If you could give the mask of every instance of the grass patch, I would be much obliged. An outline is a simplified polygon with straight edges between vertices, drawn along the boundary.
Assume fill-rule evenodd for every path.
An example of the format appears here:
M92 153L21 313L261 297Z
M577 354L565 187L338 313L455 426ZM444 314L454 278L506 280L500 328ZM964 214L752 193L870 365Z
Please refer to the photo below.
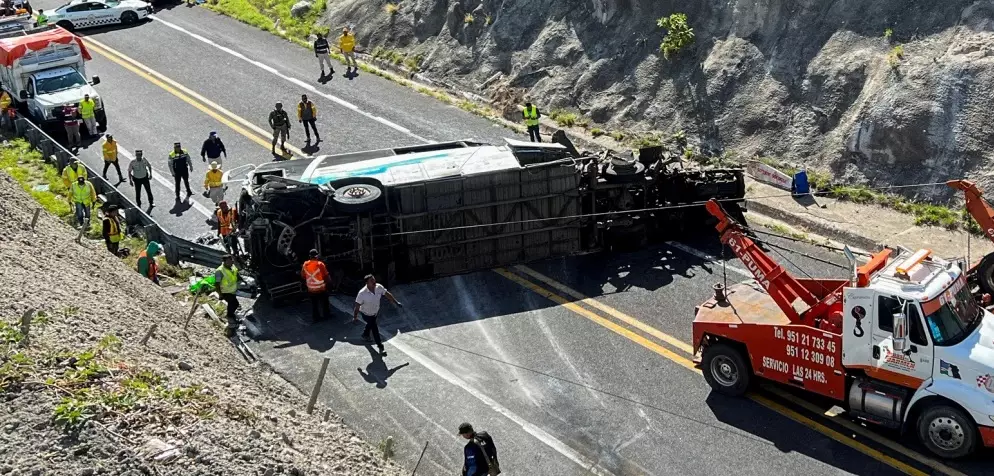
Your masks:
M493 22L492 16L490 15L486 15L485 18L484 25L486 26L490 26Z
M415 72L420 70L423 59L423 55L419 54L414 55L410 55L405 58L403 62L404 66L409 70Z
M811 241L809 236L805 233L795 231L783 225L776 223L765 223L762 225L775 233L780 235L789 237L798 240L807 241Z
M893 209L914 216L914 225L939 227L951 230L962 230L979 236L983 235L981 228L965 210L956 209L943 205L933 204L914 200L898 195L884 192L862 185L835 184L829 174L813 170L807 170L809 182L813 190L822 192L828 197L860 204L871 204ZM799 170L767 156L756 159L789 175L794 174Z
M67 190L55 166L45 162L40 153L32 149L29 143L21 138L9 142L7 146L0 149L0 168L9 174L48 212L62 219L67 220L73 215L73 210L67 197ZM34 190L34 186L47 186L49 190Z
M560 109L550 111L549 118L556 122L561 127L572 127L576 126L585 128L589 126L589 120L577 112Z
M590 128L590 132L593 137L599 137L605 135L606 133L603 129L596 127Z
M302 41L308 41L311 34L319 32L327 34L329 28L316 25L326 9L326 0L316 0L310 10L300 18L293 17L289 12L296 0L218 0L216 4L206 4L207 8L263 30L285 37Z
M883 36L885 40L890 41L893 35L893 29L891 28L885 28Z
M386 3L384 6L384 11L389 15L395 15L399 10L399 5L395 3Z
M471 13L467 13L464 17L464 23L468 25L473 24L475 20L472 14Z

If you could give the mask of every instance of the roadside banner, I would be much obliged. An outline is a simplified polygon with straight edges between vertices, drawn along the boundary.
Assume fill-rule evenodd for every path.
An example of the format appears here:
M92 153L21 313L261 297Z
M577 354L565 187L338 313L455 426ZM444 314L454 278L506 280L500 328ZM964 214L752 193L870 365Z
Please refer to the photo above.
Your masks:
M792 178L788 175L770 166L755 160L750 160L747 165L747 173L755 179L761 182L769 184L788 191L792 190Z

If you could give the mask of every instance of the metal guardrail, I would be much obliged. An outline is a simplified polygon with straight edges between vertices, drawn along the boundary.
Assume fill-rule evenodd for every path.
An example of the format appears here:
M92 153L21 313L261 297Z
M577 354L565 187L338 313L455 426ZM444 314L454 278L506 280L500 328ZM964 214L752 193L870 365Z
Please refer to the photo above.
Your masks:
M80 160L79 164L83 165L87 171L88 177L103 203L117 205L124 215L125 222L129 229L136 229L150 241L155 241L162 244L167 263L175 265L182 261L212 268L220 266L225 251L182 238L170 232L113 185L102 178L101 174ZM39 151L47 162L54 164L60 174L75 155L56 141L37 125L19 114L14 120L14 132L17 136L25 138L33 148Z

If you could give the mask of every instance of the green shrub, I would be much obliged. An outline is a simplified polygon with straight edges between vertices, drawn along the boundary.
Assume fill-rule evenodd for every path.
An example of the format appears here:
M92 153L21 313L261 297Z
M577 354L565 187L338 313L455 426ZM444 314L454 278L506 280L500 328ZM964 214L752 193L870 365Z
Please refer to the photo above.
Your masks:
M888 55L888 63L890 67L895 69L899 67L904 57L904 50L903 45L897 45L893 47Z
M416 71L420 70L421 64L423 60L423 56L419 54L417 55L408 56L404 61L404 64L407 69L412 71Z
M884 38L889 41L892 38L893 34L893 30L890 28L886 28L884 31Z
M599 137L605 135L605 131L600 128L594 127L590 129L590 132L593 137Z
M398 12L399 8L399 5L395 3L386 3L384 6L384 11L389 15L394 15Z
M587 127L589 124L589 120L575 112L559 109L550 112L549 117L561 127L574 127L572 126Z
M474 23L474 18L472 14L471 13L467 13L464 18L464 23L466 24L470 24Z
M676 13L657 19L657 26L661 28L665 28L667 32L660 45L659 50L667 60L674 54L678 52L695 41L695 36L692 28L688 27L686 14L680 13Z

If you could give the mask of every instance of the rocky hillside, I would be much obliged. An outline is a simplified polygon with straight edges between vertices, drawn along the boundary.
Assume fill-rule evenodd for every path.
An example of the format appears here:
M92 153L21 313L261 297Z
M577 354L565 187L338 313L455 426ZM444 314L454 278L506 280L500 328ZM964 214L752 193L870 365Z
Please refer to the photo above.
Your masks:
M578 110L605 129L685 131L711 152L769 156L825 170L849 181L902 184L928 182L969 176L994 189L994 180L984 172L990 167L993 128L986 116L994 104L994 1L935 0L706 0L692 3L669 0L407 0L389 4L381 0L328 0L328 22L333 29L348 23L356 25L360 43L368 52L378 45L422 56L425 75L457 84L464 90L493 92L500 87L519 87L545 109L562 108ZM697 40L667 61L658 51L666 31L656 26L657 18L684 12ZM925 196L951 194L943 186L911 190Z
M0 173L0 367L0 475L267 475L399 475L394 465L381 462L375 451L333 416L329 422L304 414L306 400L298 391L263 367L248 367L219 330L203 317L195 316L187 335L182 330L187 310L170 295L126 267L124 263L106 252L101 241L74 243L76 233L53 216L42 214L34 231L30 226L37 205L8 174ZM31 326L25 336L20 325L22 315L34 310ZM140 341L154 322L159 329L145 346Z

